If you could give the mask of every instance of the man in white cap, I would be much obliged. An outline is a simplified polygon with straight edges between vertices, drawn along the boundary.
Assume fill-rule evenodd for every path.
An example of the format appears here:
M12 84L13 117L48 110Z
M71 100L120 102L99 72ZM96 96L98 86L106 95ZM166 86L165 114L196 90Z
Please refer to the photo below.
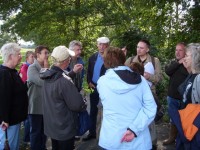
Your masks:
M85 141L96 138L96 124L97 120L98 108L97 106L99 102L99 93L98 93L96 88L97 82L100 76L104 75L104 74L106 70L104 66L103 57L102 58L105 49L109 46L109 42L110 42L109 38L105 37L101 37L97 39L97 43L98 51L89 58L87 74L87 80L89 87L89 88L93 89L92 93L90 95L90 113L91 127L89 131L89 133L84 139L83 137L83 141Z
M66 150L64 149L73 150L74 148L74 138L77 132L77 112L81 111L85 109L85 104L83 100L81 95L73 83L71 78L68 75L64 69L69 65L71 57L75 55L75 53L64 46L57 46L53 51L51 55L53 62L53 66L49 69L43 70L40 74L40 78L44 80L44 85L42 90L44 99L43 104L44 131L45 135L49 136L52 141L52 149ZM77 69L73 69L76 74Z

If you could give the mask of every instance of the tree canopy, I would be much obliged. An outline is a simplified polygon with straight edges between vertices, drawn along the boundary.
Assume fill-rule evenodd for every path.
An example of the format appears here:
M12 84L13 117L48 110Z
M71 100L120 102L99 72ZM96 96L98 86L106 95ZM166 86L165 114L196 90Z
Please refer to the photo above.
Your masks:
M148 38L152 45L156 56L163 60L173 57L175 44L180 41L188 43L200 41L200 28L199 24L200 20L200 7L199 0L171 0L167 1L161 0L133 0L113 0L109 1L105 0L48 0L50 1L42 0L12 0L14 1L0 0L0 13L5 21L5 23L2 28L3 32L15 34L24 39L34 41L36 45L43 44L52 48L58 45L68 45L70 41L75 39L83 42L86 56L88 55L96 49L96 39L100 36L108 36L112 42L111 44L115 46L122 46L127 45L130 55L135 52L136 43L142 38Z

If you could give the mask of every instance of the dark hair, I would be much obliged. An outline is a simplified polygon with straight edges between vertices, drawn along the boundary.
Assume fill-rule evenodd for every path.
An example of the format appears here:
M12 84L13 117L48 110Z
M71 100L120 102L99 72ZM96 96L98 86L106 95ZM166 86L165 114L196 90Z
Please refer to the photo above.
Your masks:
M141 63L137 62L131 62L131 64L129 66L132 71L133 69L133 71L138 73L143 76L144 72L144 67Z
M49 48L46 46L40 45L36 47L35 50L35 57L37 57L37 53L42 53L40 52L44 49L47 49L49 52Z
M122 49L123 48L127 49L127 46L126 45L119 47Z
M104 59L104 63L105 67L109 69L110 68L114 68L119 66L123 66L126 60L126 56L125 55L121 49L116 47L109 47L105 49L103 57Z
M150 47L151 46L149 41L145 39L142 39L138 42L142 42L146 44L149 49Z

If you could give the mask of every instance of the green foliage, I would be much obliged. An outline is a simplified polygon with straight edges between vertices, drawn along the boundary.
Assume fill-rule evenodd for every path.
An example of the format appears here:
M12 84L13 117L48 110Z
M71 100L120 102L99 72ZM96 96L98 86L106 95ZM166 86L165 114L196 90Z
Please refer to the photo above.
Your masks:
M16 42L16 36L14 35L8 34L10 33L2 32L0 38L0 49L5 43L12 42Z
M3 62L1 55L0 58L0 64L4 63Z

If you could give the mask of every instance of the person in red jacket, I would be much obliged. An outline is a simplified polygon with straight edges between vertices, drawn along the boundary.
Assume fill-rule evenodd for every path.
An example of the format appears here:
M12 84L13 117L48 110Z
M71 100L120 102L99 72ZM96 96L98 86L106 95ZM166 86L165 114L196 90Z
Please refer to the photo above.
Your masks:
M20 69L19 74L23 82L25 83L27 79L27 72L29 65L33 63L34 61L34 52L32 51L27 51L25 55L26 59L26 62L21 65Z
M20 68L19 74L21 78L24 83L27 81L27 73L29 65L31 65L34 61L34 52L32 51L27 51L25 55L26 59L26 62L23 63ZM23 139L25 146L29 143L27 142L30 142L30 125L28 120L27 118L24 122L24 137Z

